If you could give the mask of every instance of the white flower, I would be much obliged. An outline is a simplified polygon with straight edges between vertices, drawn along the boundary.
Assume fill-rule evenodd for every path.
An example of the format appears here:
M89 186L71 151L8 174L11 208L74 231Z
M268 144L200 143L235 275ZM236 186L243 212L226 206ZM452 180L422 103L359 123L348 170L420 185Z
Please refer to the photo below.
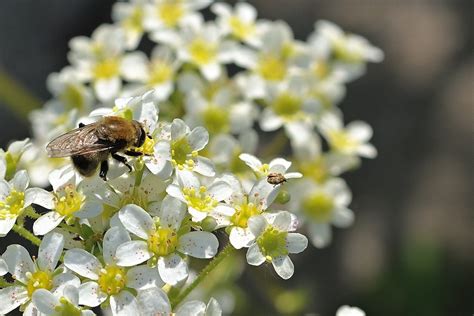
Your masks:
M8 180L12 179L16 171L20 170L23 165L25 164L23 154L30 148L32 144L28 138L20 141L14 141L8 146L7 151L0 149L0 179L4 179Z
M346 305L339 307L337 311L336 312L336 316L364 316L366 315L364 311L361 309L357 307L353 307Z
M239 134L251 129L258 115L258 110L253 102L249 101L243 101L237 98L237 94L232 83L228 78L222 77L218 80L214 81L211 85L207 84L201 77L194 73L185 73L179 77L179 89L186 93L185 105L186 111L184 119L191 127L199 126L203 126L213 135L221 133L226 133Z
M4 314L8 313L21 305L24 310L26 315L33 313L34 307L30 302L33 295L38 289L56 290L68 285L79 286L80 280L71 274L67 273L61 273L61 268L55 269L62 252L64 242L62 234L52 233L44 237L39 247L37 259L33 262L27 250L22 245L9 245L3 256L3 257L8 266L9 273L14 277L17 282L13 285L0 290L0 299L2 303L0 306L0 314Z
M286 178L284 179L301 178L302 174L298 172L291 172L287 173L287 171L291 166L292 163L282 158L276 158L272 160L269 164L264 164L256 157L247 153L239 154L239 158L243 161L253 170L258 179L268 176L271 173L275 173L280 174Z
M314 124L317 115L321 109L321 104L316 98L311 95L311 86L306 82L304 77L298 76L292 76L278 86L274 86L268 89L268 93L266 99L268 106L264 109L260 118L260 126L263 131L273 131L278 129L284 125L287 129L287 133L292 131L288 128L293 124L303 125L310 130Z
M334 60L332 62L336 76L344 81L350 81L362 75L365 71L365 62L379 62L383 60L384 56L383 52L378 48L373 46L364 38L360 36L352 34L347 34L338 26L330 22L322 20L315 23L315 29L314 33L310 35L308 41L312 47L325 47L330 50L326 53L332 55Z
M129 2L118 2L113 5L112 10L112 16L113 20L121 26L125 34L126 43L126 47L128 50L132 50L136 49L141 39L144 32L144 28L143 24L145 16L145 6L148 0L133 0Z
M218 240L212 233L201 231L184 232L180 229L184 218L186 214L184 205L180 201L167 196L163 201L158 217L154 219L140 207L133 204L127 205L120 210L119 217L124 227L139 238L125 243L116 248L117 265L127 267L139 264L151 258L157 261L157 268L160 276L167 284L175 285L188 277L188 267L181 254L203 259L212 258L217 252Z
M62 169L55 170L49 174L49 181L53 188L53 192L43 193L43 199L49 203L51 211L46 213L36 220L33 226L33 232L37 235L43 235L49 232L55 228L64 220L66 224L73 225L77 224L77 219L84 219L96 217L102 212L103 206L94 195L99 193L104 190L104 184L103 180L96 177L86 178L78 183L78 181L74 171L67 167Z
M105 233L103 241L103 253L104 265L93 255L82 249L72 249L67 251L64 258L64 263L67 268L87 279L91 280L84 283L79 287L79 304L94 307L99 305L109 298L112 312L113 315L128 315L136 313L138 309L137 301L135 295L126 288L131 288L137 290L146 289L152 287L161 287L163 283L156 272L156 270L146 266L137 266L129 269L119 266L115 255L117 248L131 241L127 231L120 227L112 227Z
M178 55L178 59L184 62L189 63L197 67L204 77L208 80L215 80L222 74L222 64L229 63L233 60L236 47L236 43L229 41L222 41L222 35L217 25L210 23L205 23L201 18L197 17L186 21L179 33L173 34L175 35L165 42L175 48Z
M203 185L197 177L191 172L182 170L177 175L178 185L174 184L169 185L166 191L170 195L180 200L188 206L188 211L191 216L193 221L200 222L209 216L215 219L217 223L216 229L230 224L228 217L233 215L234 211L230 206L220 202L230 197L232 190L228 183L222 180L216 179L209 185Z
M230 175L225 175L221 178L231 186L233 192L227 201L235 210L234 214L229 218L231 223L228 230L230 243L237 249L250 246L251 243L254 242L255 238L248 226L248 220L254 216L262 214L275 199L279 191L279 187L274 187L268 183L266 179L263 179L254 184L250 191L245 190L240 183L238 179Z
M254 130L250 130L243 133L237 139L230 135L226 134L221 134L212 138L209 147L209 156L216 165L218 170L227 170L235 174L241 175L247 173L248 169L246 165L239 157L240 154L244 152L249 153L254 153L256 150L258 142L258 135Z
M124 63L130 63L135 70L133 78L129 78L130 84L125 87L123 94L126 95L136 95L152 89L157 100L167 100L172 93L174 88L174 82L177 71L181 65L180 61L176 59L175 53L169 46L156 46L151 53L151 58L149 61L145 54L135 54L132 58L128 57L124 57Z
M140 313L143 315L170 315L172 314L178 316L218 316L222 315L222 311L218 302L213 298L210 299L207 305L199 301L188 301L177 307L174 313L172 313L171 305L166 294L162 289L156 288L152 288L138 292L137 298L139 302Z
M294 266L288 254L295 253L299 253L306 249L308 241L306 237L298 233L289 233L289 231L294 230L291 214L285 211L282 211L275 214L264 213L263 215L255 216L249 219L248 225L253 235L257 237L255 242L249 248L246 255L248 264L258 266L266 261L271 262L278 275L284 279L288 279L294 274Z
M126 41L124 32L120 27L112 25L100 25L94 32L90 38L86 37L79 37L73 38L70 42L71 50L68 57L75 69L78 76L84 81L90 82L93 86L95 94L100 101L107 102L118 96L122 85L121 78L127 79L129 74L133 74L134 70L133 65L124 65L122 64Z
M312 244L318 248L326 247L332 240L331 224L337 227L344 228L350 226L354 220L354 216L353 211L346 207L350 204L352 198L351 193L344 180L337 178L332 178L321 184L317 184L311 181L302 181L290 188L292 198L290 202L290 207L300 212L308 220L308 230Z
M242 67L249 69L256 77L251 81L253 85L257 86L261 89L283 81L290 75L294 73L299 63L298 59L304 53L303 45L295 40L291 29L287 24L282 21L271 22L266 20L262 25L262 33L258 52L247 51L240 49L239 54L242 55L236 62Z
M349 155L354 155L369 158L376 158L377 152L374 146L368 142L372 136L373 132L371 127L367 123L360 121L356 121L349 123L345 128L343 125L342 119L334 113L329 112L324 114L319 123L319 128L333 150L342 154Z
M147 165L152 173L157 173L164 169L168 168L169 161L178 170L191 170L196 172L205 176L214 176L215 173L213 163L207 158L199 156L199 152L206 146L209 140L209 133L202 127L197 127L192 130L180 119L174 119L170 127L170 131L169 140L164 139L157 142L154 148L154 159L155 165Z
M146 14L144 22L145 27L151 32L150 36L154 41L159 41L161 37L168 35L167 31L175 28L183 24L187 20L194 17L196 15L196 11L207 7L213 0L196 0L192 1L182 0L152 0L151 3L146 6Z
M28 188L29 182L29 178L27 173L25 170L21 170L14 175L13 179L8 182L0 178L0 237L5 237L15 224L17 218L23 214L24 210L34 203L47 208L52 208L52 200L51 200L48 192L40 188Z
M96 314L89 310L79 307L79 291L77 287L70 285L66 285L59 291L52 293L48 290L44 289L39 289L34 292L32 298L33 303L40 313L53 316L61 316L65 314L81 316L91 316Z
M238 40L243 42L252 46L259 46L261 43L261 28L256 22L257 13L255 8L248 3L238 2L232 10L230 5L226 3L216 3L212 5L211 9L217 16L216 21L221 30L224 34L230 34Z

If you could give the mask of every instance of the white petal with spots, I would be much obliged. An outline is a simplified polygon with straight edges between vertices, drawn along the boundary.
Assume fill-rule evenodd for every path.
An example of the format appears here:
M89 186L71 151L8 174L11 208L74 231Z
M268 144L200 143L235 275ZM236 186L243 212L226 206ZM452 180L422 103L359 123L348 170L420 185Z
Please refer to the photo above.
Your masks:
M84 277L88 278L92 280L97 280L99 271L102 267L102 265L96 257L84 250L75 248L67 251L64 257L64 263L66 267L80 275Z
M27 250L23 246L19 245L9 245L6 250L2 256L7 264L9 269L9 273L13 275L17 280L25 284L28 282L28 278L26 276L26 272L35 272L35 266Z
M79 288L79 305L85 305L91 307L95 307L99 305L107 299L107 295L100 290L99 285L95 282L87 282L82 284Z
M133 240L122 244L118 247L115 255L117 260L117 264L121 266L132 266L137 265L151 258L153 254L148 250L148 246L146 242L137 240Z
M126 229L130 232L143 239L147 239L150 231L154 229L155 225L150 215L140 207L134 204L128 204L122 208L119 212L119 217L122 223Z
M215 256L217 252L219 243L215 235L211 233L202 231L195 231L187 233L179 238L179 243L178 250L183 253L191 256L197 258L206 259L211 258Z
M64 236L58 233L53 232L46 235L43 239L40 245L38 252L38 256L37 263L40 270L47 270L52 272L55 269L63 250L64 242Z
M166 257L160 257L158 261L158 271L163 281L171 285L175 285L179 282L185 280L188 276L188 268L186 263L178 254L172 254Z

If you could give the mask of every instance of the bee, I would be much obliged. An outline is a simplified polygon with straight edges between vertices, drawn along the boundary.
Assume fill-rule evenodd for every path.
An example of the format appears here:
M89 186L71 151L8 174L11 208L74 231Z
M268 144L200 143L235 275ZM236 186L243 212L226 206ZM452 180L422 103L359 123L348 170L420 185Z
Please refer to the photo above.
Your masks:
M287 182L287 179L280 173L272 172L267 175L267 182L274 185L274 186Z
M150 137L145 131L141 123L134 120L129 120L115 116L107 116L94 123L86 125L80 123L78 128L59 136L51 141L46 147L47 152L49 157L53 158L66 157L71 157L73 164L77 170L82 176L89 177L95 174L100 164L100 169L99 176L106 181L108 169L108 159L110 155L116 160L128 167L130 173L133 169L128 163L127 158L117 153L120 152L130 156L140 156L144 154L130 149L142 146L145 141L145 137Z

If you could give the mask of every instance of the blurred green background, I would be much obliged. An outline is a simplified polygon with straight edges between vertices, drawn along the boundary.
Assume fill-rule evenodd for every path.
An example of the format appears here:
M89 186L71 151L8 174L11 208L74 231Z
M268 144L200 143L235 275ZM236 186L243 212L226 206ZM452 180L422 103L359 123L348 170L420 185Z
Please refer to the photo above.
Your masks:
M375 131L373 142L379 150L379 157L372 161L365 161L362 168L345 176L354 194L352 208L357 214L355 225L348 229L336 231L334 241L328 249L320 250L310 247L301 255L294 258L297 273L288 281L279 280L270 267L247 267L240 275L229 275L229 269L223 269L214 276L212 282L237 279L235 315L333 315L338 306L345 304L359 306L370 315L472 315L474 311L474 265L472 191L474 70L473 45L473 1L401 0L294 0L248 1L256 7L261 18L286 20L300 40L312 32L314 20L325 19L332 21L348 31L362 35L384 50L386 58L382 64L370 65L365 76L349 85L347 97L341 104L346 120L362 119L372 125ZM20 139L29 135L29 125L24 113L50 98L45 86L46 75L66 66L67 41L77 35L89 35L101 23L110 21L110 12L113 0L1 0L0 6L0 146L5 147L12 139ZM0 251L16 239L12 233L9 238L1 240ZM19 83L28 93L19 98L15 89ZM228 264L240 264L238 260Z

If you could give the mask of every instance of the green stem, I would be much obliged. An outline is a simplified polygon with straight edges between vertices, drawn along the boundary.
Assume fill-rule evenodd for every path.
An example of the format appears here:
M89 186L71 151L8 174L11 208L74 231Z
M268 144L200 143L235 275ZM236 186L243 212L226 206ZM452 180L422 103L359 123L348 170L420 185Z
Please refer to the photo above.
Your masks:
M33 207L29 206L31 207L28 207L25 211L25 215L33 219L38 219L41 215L37 213L36 212Z
M63 223L59 225L59 227L73 234L81 235L81 232L79 228L77 227L68 225L64 223Z
M35 236L29 231L23 227L16 224L13 226L13 230L22 237L28 240L33 244L37 246L38 246L41 244L41 240L37 237Z
M226 258L236 250L231 246L230 242L200 273L195 280L176 297L171 302L173 309L177 306L189 295L191 291L199 285L209 274L213 270Z
M135 182L134 189L135 189L140 186L142 180L145 167L145 165L143 161L143 159L137 159L136 163L135 164L136 173L135 178Z

